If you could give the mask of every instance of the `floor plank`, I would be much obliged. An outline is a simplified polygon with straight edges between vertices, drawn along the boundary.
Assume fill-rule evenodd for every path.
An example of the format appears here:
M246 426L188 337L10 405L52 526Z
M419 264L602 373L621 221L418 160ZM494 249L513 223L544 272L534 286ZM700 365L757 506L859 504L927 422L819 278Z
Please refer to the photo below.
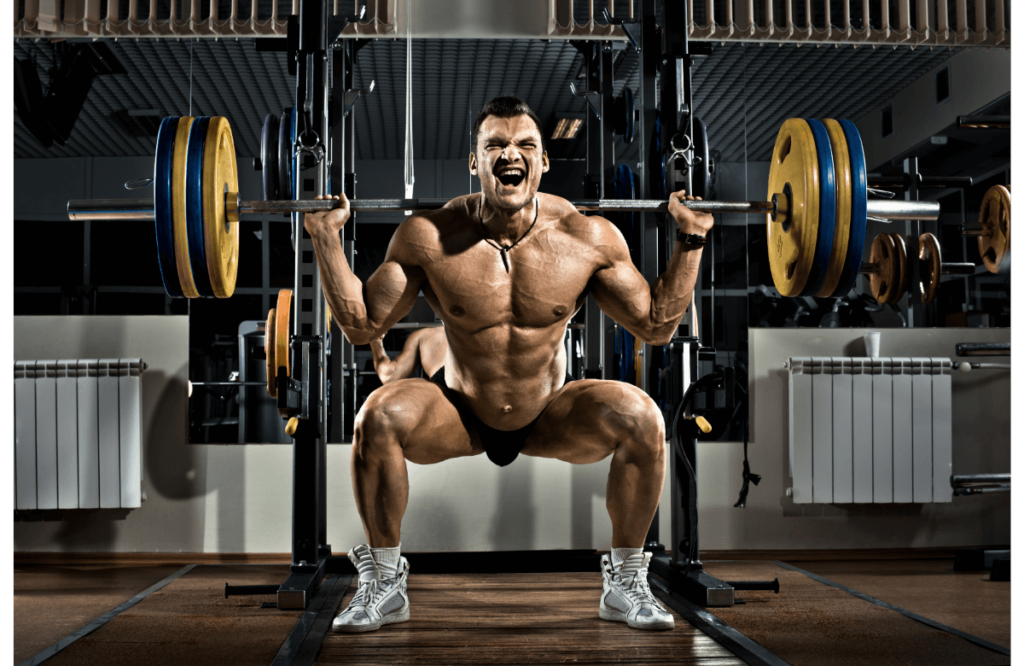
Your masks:
M503 665L551 663L592 664L680 664L706 666L737 666L744 663L676 614L676 627L672 631L647 632L599 619L597 610L602 587L602 577L595 573L547 573L539 574L412 574L408 580L412 614L411 621L364 634L329 634L321 648L317 664L478 664L499 663ZM355 591L352 587L341 604L346 607Z

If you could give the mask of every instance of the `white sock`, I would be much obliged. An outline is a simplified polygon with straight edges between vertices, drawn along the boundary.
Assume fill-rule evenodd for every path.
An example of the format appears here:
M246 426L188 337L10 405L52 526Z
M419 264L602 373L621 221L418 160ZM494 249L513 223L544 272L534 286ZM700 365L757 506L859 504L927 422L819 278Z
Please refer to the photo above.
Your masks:
M611 551L612 567L616 569L620 568L623 562L631 555L644 552L642 548L612 548Z
M393 577L397 572L400 560L400 549L401 545L389 548L370 548L373 559L380 569L385 578Z

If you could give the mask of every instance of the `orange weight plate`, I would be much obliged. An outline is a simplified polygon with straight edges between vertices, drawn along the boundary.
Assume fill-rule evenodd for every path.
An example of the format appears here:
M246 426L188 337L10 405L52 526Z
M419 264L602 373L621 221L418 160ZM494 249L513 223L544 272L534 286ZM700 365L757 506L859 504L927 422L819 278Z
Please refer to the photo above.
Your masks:
M936 298L941 278L941 249L937 238L932 233L925 233L920 236L919 245L919 273L920 277L919 286L922 303L930 303Z
M987 269L993 273L998 273L1003 267L1006 258L1010 251L1010 213L1011 195L1009 186L993 185L986 193L982 201L979 214L979 224L985 228L986 236L978 236L978 250Z
M892 302L897 302L902 299L906 292L908 280L908 258L906 244L903 238L897 233L889 233L894 243L898 260L898 276Z
M275 362L278 367L278 375L283 368L283 377L291 377L290 366L290 313L292 301L292 290L283 288L279 293L277 302L275 332L276 339ZM279 408L279 412L283 418L288 416L287 411Z
M873 269L870 275L870 284L872 293L878 302L883 304L892 302L898 277L899 263L895 245L891 237L885 233L877 235L871 245L870 259Z
M272 398L277 399L276 375L277 371L276 360L276 308L271 308L266 321L264 349L266 357L267 381L267 385L268 395Z

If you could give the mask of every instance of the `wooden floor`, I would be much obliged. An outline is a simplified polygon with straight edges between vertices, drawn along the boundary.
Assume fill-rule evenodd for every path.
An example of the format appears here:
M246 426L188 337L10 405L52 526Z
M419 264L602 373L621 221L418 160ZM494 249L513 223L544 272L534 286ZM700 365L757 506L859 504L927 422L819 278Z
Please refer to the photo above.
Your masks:
M736 666L744 663L677 615L674 630L653 632L632 629L624 624L605 621L597 617L603 578L597 573L485 574L412 574L409 579L411 621L363 634L327 634L316 663L324 665L479 664L665 664L713 666ZM346 607L354 592L352 585L340 607Z

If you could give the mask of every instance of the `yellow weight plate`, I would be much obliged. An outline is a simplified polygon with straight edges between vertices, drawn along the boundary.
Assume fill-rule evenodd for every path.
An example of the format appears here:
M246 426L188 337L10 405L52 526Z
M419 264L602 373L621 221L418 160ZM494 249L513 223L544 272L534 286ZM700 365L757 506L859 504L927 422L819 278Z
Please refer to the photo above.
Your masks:
M290 355L289 351L290 333L290 313L292 298L292 292L289 288L279 291L276 309L276 316L275 333L276 339L275 362L276 366L275 375L277 374L277 370L284 367L284 377L290 377ZM279 409L280 416L288 417L287 410Z
M919 273L920 277L919 288L922 303L931 303L937 295L941 278L941 249L937 238L932 233L925 233L920 236L919 243Z
M815 141L809 125L804 119L792 118L784 122L777 136L770 167L768 190L768 200L774 195L786 193L789 202L787 214L777 214L775 220L767 216L767 239L770 268L776 288L784 296L798 296L803 291L813 265L818 229L820 176Z
M902 236L896 233L889 234L894 243L898 260L898 277L893 296L893 302L897 302L902 299L906 291L908 280L908 258L906 244Z
M853 179L848 145L842 127L836 119L825 119L823 123L828 135L832 151L835 176L836 198L835 227L831 257L822 286L815 295L819 297L831 297L838 286L841 278L848 250L850 234Z
M982 201L979 214L979 224L984 227L987 235L978 237L978 250L987 269L992 273L998 273L1002 268L1006 257L1010 251L1010 217L1011 195L1009 186L994 185L987 191Z
M193 277L189 253L186 211L186 191L187 153L190 129L194 119L190 117L181 117L177 126L173 150L171 191L172 205L173 234L176 268L182 292L186 298L196 298L200 296Z
M239 233L237 222L230 222L225 212L225 192L238 192L237 166L232 134L229 122L223 117L211 117L208 126L203 159L203 223L206 259L211 286L217 298L227 298L233 294L237 278Z
M894 241L887 233L876 236L872 243L870 255L870 262L874 266L869 280L872 293L879 304L892 303L898 278L899 262Z
M264 349L266 358L267 378L267 385L268 395L272 398L277 399L276 373L277 369L276 364L276 308L271 308L266 321L265 332L265 340Z

